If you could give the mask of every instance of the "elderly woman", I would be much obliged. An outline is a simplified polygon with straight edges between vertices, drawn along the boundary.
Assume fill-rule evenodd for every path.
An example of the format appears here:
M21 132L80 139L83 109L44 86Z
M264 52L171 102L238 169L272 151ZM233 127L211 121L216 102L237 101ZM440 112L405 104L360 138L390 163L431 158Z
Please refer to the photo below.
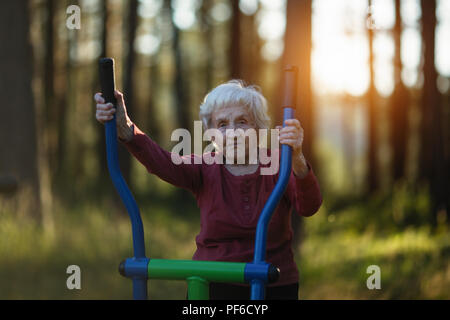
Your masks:
M201 229L196 238L197 249L193 257L194 260L249 262L253 260L254 240L258 218L278 178L277 172L272 175L261 174L261 168L268 165L261 162L238 164L228 162L207 164L203 161L199 164L193 161L174 165L171 153L163 149L136 126L128 117L122 93L116 91L117 104L115 109L111 103L106 104L99 92L95 95L97 120L102 123L112 119L115 112L119 139L134 157L140 161L149 172L174 185L189 190L195 195L201 216ZM266 260L281 269L280 277L277 282L268 286L266 292L266 299L298 299L298 272L292 249L291 211L294 207L300 216L310 216L317 212L322 202L319 186L310 164L302 154L303 130L297 119L286 120L284 128L279 127L279 143L292 146L292 171L286 191L272 217L268 230ZM205 128L216 128L224 135L223 142L227 140L228 129L269 129L270 119L267 114L267 101L255 86L246 86L240 81L232 80L213 89L205 98L200 107L200 117ZM210 283L210 299L250 299L249 285L237 284ZM189 155L192 159L200 155ZM227 153L225 147L220 152Z

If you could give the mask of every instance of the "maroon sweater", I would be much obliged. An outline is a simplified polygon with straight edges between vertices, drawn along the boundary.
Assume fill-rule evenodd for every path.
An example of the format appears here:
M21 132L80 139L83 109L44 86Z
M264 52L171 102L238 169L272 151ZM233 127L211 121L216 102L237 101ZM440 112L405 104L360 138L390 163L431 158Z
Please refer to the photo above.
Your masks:
M234 176L221 164L194 164L194 157L200 157L196 155L184 156L191 159L191 164L184 163L177 165L172 162L171 153L163 149L134 124L134 134L132 140L123 143L130 153L140 161L150 173L154 174L170 184L189 190L195 195L201 216L201 229L196 238L197 249L193 257L194 260L249 262L253 260L255 232L259 216L267 200L277 181L278 173L274 175L260 175L260 169L261 165L255 173L239 176ZM273 215L268 229L266 261L281 269L280 278L274 285L285 285L298 282L298 270L294 259L291 242L292 242L291 213L293 206L301 216L310 216L317 212L322 202L322 198L317 180L308 162L309 173L303 178L298 178L292 171L286 191Z

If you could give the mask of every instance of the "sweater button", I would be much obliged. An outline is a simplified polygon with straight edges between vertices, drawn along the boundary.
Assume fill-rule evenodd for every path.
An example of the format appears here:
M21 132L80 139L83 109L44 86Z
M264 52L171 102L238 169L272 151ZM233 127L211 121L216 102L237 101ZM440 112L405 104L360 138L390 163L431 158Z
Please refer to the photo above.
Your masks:
M245 211L246 210L249 210L251 208L249 207L251 206L248 205L244 206Z
M248 202L249 200L249 198L248 197L244 197L243 200L244 202Z

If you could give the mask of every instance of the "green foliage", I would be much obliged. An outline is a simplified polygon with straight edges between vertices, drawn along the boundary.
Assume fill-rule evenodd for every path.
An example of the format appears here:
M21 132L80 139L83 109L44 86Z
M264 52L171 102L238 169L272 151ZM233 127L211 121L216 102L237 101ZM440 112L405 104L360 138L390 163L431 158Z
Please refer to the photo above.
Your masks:
M344 196L328 195L324 197L326 200L322 207L323 213L326 216L322 223L314 227L316 232L326 233L330 232L331 225L327 222L334 222L333 228L338 228L347 230L351 229L359 233L371 229L384 234L388 234L401 231L409 227L420 227L429 224L431 215L429 195L428 191L426 187L420 188L409 185L404 182L396 184L391 190L381 191L371 196ZM442 227L446 230L445 223Z

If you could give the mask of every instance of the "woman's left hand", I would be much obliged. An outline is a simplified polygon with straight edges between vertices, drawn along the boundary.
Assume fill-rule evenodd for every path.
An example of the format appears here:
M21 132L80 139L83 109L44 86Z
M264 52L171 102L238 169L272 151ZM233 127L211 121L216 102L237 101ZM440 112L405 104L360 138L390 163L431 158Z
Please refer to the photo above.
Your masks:
M288 145L292 147L292 154L293 160L292 164L294 172L297 176L303 177L307 174L309 170L307 166L306 161L303 155L302 148L304 134L304 130L301 126L300 122L296 119L289 119L285 121L285 127L277 126L276 128L280 130L279 137L279 143Z
M277 126L276 128L280 130L279 137L279 142L282 144L286 144L292 147L293 153L294 154L298 155L302 154L302 147L304 131L300 123L297 119L290 119L285 121L285 127Z

